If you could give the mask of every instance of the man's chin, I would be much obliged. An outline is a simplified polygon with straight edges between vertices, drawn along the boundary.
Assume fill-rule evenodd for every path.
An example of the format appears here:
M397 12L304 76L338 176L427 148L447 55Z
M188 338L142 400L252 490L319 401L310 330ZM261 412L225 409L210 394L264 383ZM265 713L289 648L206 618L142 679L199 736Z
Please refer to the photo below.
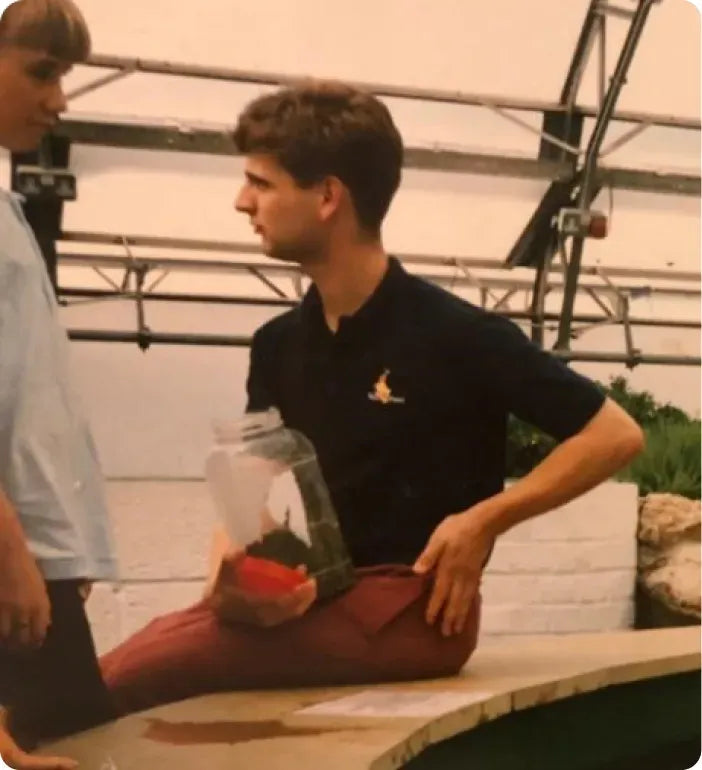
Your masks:
M261 245L263 253L269 258L302 266L317 261L315 248L310 247L301 247L297 246L291 247L287 246L273 245L264 241Z
M16 153L26 153L36 151L40 146L44 137L48 134L50 129L46 126L35 124L28 124L21 129L4 134L0 130L0 146L4 147L11 152Z
M263 242L262 247L264 255L272 259L290 263L300 263L299 254L295 251L290 250L283 248L277 248Z
M28 153L37 151L41 144L42 136L38 138L21 137L9 140L4 140L0 136L0 147L3 147L11 153Z

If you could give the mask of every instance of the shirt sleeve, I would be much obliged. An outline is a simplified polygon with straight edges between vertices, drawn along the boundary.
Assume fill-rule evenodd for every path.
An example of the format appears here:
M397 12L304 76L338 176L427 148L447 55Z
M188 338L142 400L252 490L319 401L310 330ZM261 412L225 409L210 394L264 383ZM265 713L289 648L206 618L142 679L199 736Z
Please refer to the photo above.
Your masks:
M474 363L482 368L487 393L494 393L499 396L510 413L542 430L561 442L579 432L601 408L606 397L594 382L572 370L562 361L530 341L519 327L511 321L495 314L487 313L472 333L472 347L479 346L479 355Z
M268 364L271 354L269 342L260 328L254 335L250 351L250 360L247 381L247 412L262 411L277 405L274 396L274 391L271 368Z

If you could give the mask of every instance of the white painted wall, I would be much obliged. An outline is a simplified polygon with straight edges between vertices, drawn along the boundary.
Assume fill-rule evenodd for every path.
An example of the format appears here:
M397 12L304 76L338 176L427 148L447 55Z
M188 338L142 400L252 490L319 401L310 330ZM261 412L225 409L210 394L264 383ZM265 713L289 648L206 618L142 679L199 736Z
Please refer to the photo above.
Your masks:
M79 0L92 26L96 52L295 74L304 74L557 100L587 4L586 0L493 0L488 4L459 0L355 0L330 4L321 0L260 0L255 3L203 0L196 6L183 0L125 0L117 7L102 0ZM108 477L201 477L212 418L242 412L248 352L244 349L156 347L146 353L125 344L75 343L72 350L79 384L90 413ZM232 201L241 179L241 160L99 148L75 148L74 166L79 178L79 202L66 206L65 229L253 241L245 220L232 211ZM501 262L545 189L545 182L408 171L387 222L386 245L391 251L488 257ZM586 264L699 270L699 199L615 191L612 235L601 243L587 243ZM654 7L621 100L621 108L689 116L699 116L699 16L685 0L666 0ZM243 104L262 90L256 87L139 75L76 100L71 109L77 113L232 124ZM408 144L450 146L534 156L538 139L486 110L387 100ZM272 314L266 309L149 305L147 321L154 330L249 334ZM613 165L696 170L699 166L699 135L691 132L651 129L608 158ZM641 366L629 375L631 383L699 414L700 374L695 368ZM177 518L161 493L125 501L119 488L113 513L132 544L122 552L126 561L146 527L144 516L160 517L164 508L191 533L204 527L199 511ZM63 311L70 327L134 329L135 311L125 303L76 305ZM635 344L649 352L698 355L700 333L663 330L635 330ZM699 317L698 303L641 298L632 302L635 315ZM162 589L156 584L134 602L147 609L112 629L118 636L161 607ZM577 345L584 349L623 349L621 329L590 331ZM196 574L168 573L175 604L190 600ZM194 276L166 279L164 290L213 290L211 279ZM595 104L597 97L596 69L590 66L583 82L581 103ZM627 370L619 366L577 364L576 368L603 380ZM613 19L608 28L610 68L623 35L624 21ZM63 269L62 282L100 284L79 271ZM75 86L95 77L95 71L77 70L70 82ZM7 160L0 157L0 181L7 178ZM606 145L626 128L611 128ZM152 569L168 570L167 556ZM519 618L503 618L506 627Z

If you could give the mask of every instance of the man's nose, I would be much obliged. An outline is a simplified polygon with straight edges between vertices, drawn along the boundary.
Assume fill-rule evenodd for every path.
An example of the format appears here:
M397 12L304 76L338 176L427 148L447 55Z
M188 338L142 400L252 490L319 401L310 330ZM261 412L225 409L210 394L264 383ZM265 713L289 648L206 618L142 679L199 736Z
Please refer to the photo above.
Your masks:
M242 213L250 213L254 207L253 197L248 189L244 186L239 192L234 203L236 210Z
M63 90L62 83L58 81L52 85L45 99L44 106L47 112L52 115L58 115L66 111L67 107L67 100Z

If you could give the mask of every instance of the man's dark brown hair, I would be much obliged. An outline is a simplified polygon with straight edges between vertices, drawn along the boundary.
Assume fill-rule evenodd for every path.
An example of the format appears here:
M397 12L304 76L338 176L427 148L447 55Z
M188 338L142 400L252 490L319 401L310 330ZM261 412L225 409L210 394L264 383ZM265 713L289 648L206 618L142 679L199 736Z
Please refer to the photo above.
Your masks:
M234 133L234 140L241 154L270 154L295 180L300 187L308 187L330 176L339 178L349 190L361 227L376 236L400 181L403 156L402 139L386 106L372 95L349 85L327 81L309 81L261 97L249 104L240 117Z
M7 43L47 53L51 56L63 62L76 63L84 62L88 57L91 49L91 39L84 17L72 0L21 0L9 6L0 19L0 46Z

